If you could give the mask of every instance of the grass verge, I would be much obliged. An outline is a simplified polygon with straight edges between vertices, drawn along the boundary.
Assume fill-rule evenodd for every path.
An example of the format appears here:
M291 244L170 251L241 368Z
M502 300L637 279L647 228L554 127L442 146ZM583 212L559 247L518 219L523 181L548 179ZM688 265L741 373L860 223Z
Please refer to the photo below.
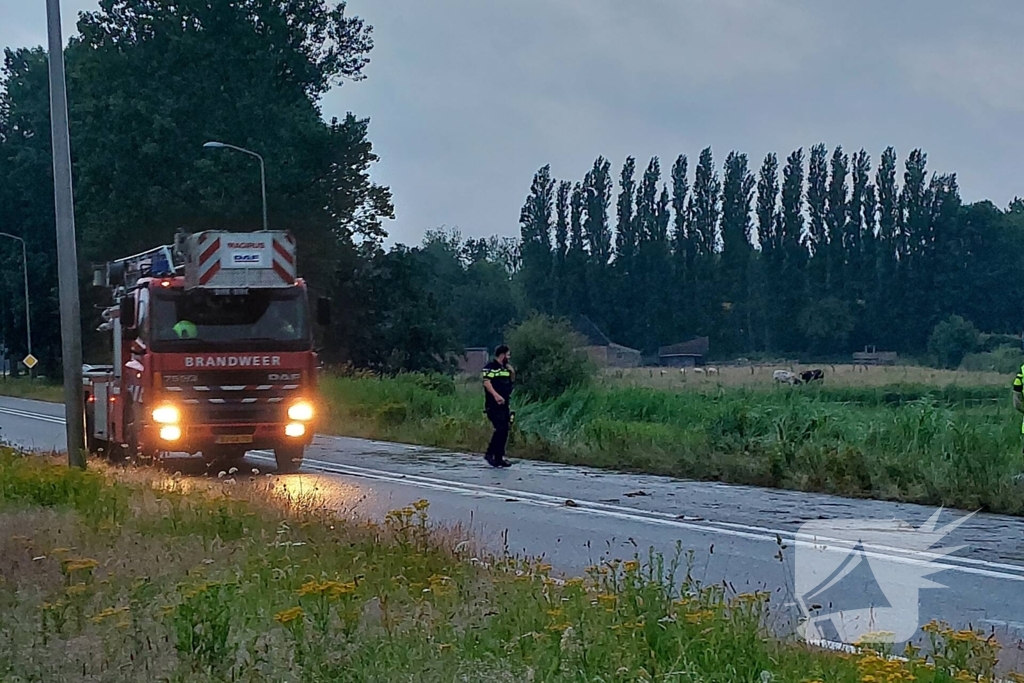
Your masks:
M656 557L594 567L585 578L554 579L543 563L508 559L474 561L429 525L426 501L389 514L383 524L355 523L336 518L311 501L286 495L276 483L182 480L112 481L113 473L78 472L5 450L0 459L0 681L555 681L719 681L723 682L989 681L996 667L996 644L978 632L955 633L938 624L929 628L936 653L927 659L912 651L910 661L893 661L872 650L859 655L827 653L774 639L764 631L772 609L768 595L734 595L719 587L702 587L676 574L680 566Z
M0 396L6 396L44 401L58 402L63 400L62 386L42 380L31 380L23 378L0 378Z
M988 385L900 385L857 387L711 387L704 390L675 391L606 385L567 393L545 403L516 401L517 416L511 447L514 456L615 469L700 479L1019 514L1024 513L1024 484L1015 477L1024 471L1019 414L1013 411L1006 388ZM394 378L326 377L322 385L331 412L328 429L334 433L481 452L490 436L477 383L461 385L442 378L407 375Z

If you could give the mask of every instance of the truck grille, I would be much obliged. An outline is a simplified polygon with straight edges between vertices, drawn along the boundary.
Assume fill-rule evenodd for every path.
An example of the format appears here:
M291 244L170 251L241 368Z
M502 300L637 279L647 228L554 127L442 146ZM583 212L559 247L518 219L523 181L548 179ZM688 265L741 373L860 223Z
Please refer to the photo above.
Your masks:
M264 372L212 372L175 375L167 375L161 393L166 398L181 405L188 414L190 420L197 424L219 424L278 423L285 422L287 407L293 401L305 395L298 371L288 372L290 381L273 380Z
M260 422L265 423L284 422L286 418L286 407L281 404L255 403L226 403L220 404L204 403L187 406L194 422L200 424L220 424Z

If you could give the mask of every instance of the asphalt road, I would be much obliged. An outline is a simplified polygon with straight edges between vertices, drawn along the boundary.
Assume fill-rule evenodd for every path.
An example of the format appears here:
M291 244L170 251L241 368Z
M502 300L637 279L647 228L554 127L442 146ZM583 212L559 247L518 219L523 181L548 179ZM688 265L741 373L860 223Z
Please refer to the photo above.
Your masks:
M971 626L994 631L1007 648L1021 652L1024 639L1024 518L977 514L938 543L939 547L964 546L944 559L914 550L908 542L866 541L859 547L840 539L797 537L797 531L804 523L829 524L852 519L903 520L919 528L936 510L918 506L625 474L523 461L506 470L491 470L479 457L413 446L320 435L308 452L301 474L281 476L290 492L312 493L347 514L374 518L423 498L429 500L431 517L492 550L544 557L558 570L575 574L604 559L646 556L650 547L671 557L678 547L693 552L691 575L706 583L726 582L738 592L768 590L779 609L778 628L787 629L799 611L794 600L819 581L798 583L797 565L808 558L836 557L836 561L822 560L825 574L853 551L868 560L815 602L823 612L896 606L894 596L913 598L917 585L910 576L930 561L938 571L929 578L946 588L925 588L919 592L920 624L937 618L960 628ZM60 450L64 443L62 406L0 397L0 439L36 450ZM273 471L270 453L253 452L247 457L251 467ZM964 513L945 511L940 525L962 517ZM202 468L180 460L181 472L202 472ZM904 571L895 581L880 574Z

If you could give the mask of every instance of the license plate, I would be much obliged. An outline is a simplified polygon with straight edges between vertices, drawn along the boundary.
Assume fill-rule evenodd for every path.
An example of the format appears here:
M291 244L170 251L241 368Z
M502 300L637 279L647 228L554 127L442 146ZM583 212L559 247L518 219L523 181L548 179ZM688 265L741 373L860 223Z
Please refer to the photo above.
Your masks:
M221 435L216 438L216 444L248 444L253 443L253 435Z

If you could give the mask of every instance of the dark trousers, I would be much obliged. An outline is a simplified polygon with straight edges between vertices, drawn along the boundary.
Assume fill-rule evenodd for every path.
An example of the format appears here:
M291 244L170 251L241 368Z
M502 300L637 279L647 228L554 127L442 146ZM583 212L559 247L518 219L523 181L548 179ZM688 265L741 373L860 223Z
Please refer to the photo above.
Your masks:
M495 429L487 449L486 455L489 460L500 461L505 459L507 442L510 428L510 409L507 403L505 405L489 407L486 411L487 416Z

